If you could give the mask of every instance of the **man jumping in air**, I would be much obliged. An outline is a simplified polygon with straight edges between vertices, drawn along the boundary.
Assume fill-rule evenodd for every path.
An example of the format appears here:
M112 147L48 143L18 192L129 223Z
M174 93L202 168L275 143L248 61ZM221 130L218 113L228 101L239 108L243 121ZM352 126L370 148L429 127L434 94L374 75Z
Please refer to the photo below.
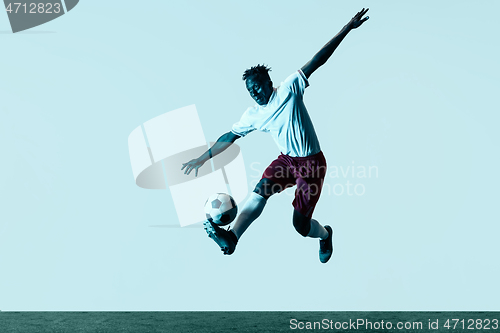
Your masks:
M292 204L294 208L293 224L298 233L305 237L320 238L319 258L322 263L327 263L333 252L333 229L327 225L323 226L311 216L319 198L326 171L326 161L322 152L311 120L303 102L304 89L309 86L308 80L312 73L327 61L341 42L350 31L362 25L369 17L363 17L369 10L363 8L306 64L299 70L291 75L277 88L273 88L269 73L270 69L262 65L255 66L245 71L243 77L247 89L257 105L246 110L239 121L232 126L232 130L222 135L212 147L198 158L183 164L181 170L185 169L185 175L194 170L197 177L198 169L209 159L225 150L236 140L255 130L269 132L281 151L281 155L271 163L264 172L261 179L244 205L232 229L224 230L214 223L209 221L204 222L206 232L220 247L224 254L229 255L233 253L239 239L252 222L260 216L269 197L291 186L297 186Z

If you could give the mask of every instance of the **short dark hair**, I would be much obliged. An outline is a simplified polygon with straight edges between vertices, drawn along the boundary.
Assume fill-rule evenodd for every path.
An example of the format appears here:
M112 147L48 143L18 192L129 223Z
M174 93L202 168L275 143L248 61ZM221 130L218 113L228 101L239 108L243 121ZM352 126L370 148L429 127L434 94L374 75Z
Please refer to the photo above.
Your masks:
M269 72L272 69L263 64L263 65L258 64L257 66L254 66L249 69L245 70L244 74L243 74L242 78L244 81L250 77L254 76L258 76L260 78L270 79Z

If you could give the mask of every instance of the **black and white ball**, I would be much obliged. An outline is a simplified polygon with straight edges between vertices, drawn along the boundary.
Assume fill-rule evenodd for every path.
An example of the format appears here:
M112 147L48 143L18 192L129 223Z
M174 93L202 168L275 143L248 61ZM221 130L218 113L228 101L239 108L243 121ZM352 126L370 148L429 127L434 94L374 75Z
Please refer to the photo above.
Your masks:
M230 195L223 193L215 193L208 198L205 204L205 209L206 218L210 221L222 226L226 225L232 222L235 218L237 214L237 206L234 200Z

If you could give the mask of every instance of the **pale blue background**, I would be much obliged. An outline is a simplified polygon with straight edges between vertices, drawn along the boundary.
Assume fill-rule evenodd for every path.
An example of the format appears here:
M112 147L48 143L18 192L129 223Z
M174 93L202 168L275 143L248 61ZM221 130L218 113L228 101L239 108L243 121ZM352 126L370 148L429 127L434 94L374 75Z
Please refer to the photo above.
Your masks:
M149 1L141 3L81 1L69 14L32 30L12 35L6 14L1 14L0 125L0 310L499 310L499 221L498 92L500 88L499 1L387 1L375 4L359 1L280 1ZM335 255L327 265L319 264L317 240L302 239L291 226L291 196L286 193L271 199L261 218L245 233L234 255L224 256L201 228L160 228L151 225L178 225L169 191L147 190L135 186L128 155L127 138L132 129L162 113L191 104L197 106L208 141L227 131L252 102L240 78L243 70L258 63L270 64L275 85L306 63L359 9L370 5L370 21L349 35L326 65L312 75L305 99L330 166L378 166L379 175L369 179L327 178L327 184L363 182L367 193L361 196L323 194L314 217L335 227ZM251 181L251 164L267 165L279 153L270 136L255 132L239 142Z

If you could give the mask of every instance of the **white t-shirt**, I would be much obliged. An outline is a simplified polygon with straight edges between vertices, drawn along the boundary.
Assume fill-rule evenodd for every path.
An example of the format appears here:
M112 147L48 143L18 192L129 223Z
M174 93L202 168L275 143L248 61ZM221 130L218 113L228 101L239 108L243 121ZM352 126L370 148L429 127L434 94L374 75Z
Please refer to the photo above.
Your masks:
M320 146L313 125L303 101L303 94L306 87L309 86L309 82L300 69L287 78L278 88L273 88L273 92L267 105L263 106L257 105L246 110L239 121L232 126L232 132L242 137L255 130L269 132L272 136L282 153L294 157L306 157L320 152Z

